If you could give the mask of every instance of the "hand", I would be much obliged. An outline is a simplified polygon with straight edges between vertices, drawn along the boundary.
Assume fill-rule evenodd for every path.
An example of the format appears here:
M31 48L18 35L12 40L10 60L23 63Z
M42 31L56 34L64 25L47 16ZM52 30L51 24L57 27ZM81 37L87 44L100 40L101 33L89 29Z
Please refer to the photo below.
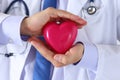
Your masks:
M71 64L75 63L81 60L81 57L82 59L84 49L83 44L81 44L79 43L74 46L70 49L64 54L56 54L49 49L43 42L35 37L33 37L29 40L31 43L41 54L43 56L48 60L56 67L60 67Z
M53 20L62 19L60 18L65 19L69 19L75 22L79 25L79 29L80 28L87 23L85 22L87 21L85 21L81 18L78 16L77 16L65 11L52 8L47 8L46 10L39 12L27 18L26 18L22 21L21 28L21 34L33 36L33 35L36 36L40 35L41 33L41 31L44 25L48 22Z

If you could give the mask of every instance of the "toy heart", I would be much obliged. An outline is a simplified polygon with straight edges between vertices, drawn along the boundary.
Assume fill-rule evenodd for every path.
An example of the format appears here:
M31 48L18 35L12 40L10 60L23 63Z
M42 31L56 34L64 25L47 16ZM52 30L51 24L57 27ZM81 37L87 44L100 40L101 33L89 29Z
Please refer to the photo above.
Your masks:
M77 27L76 23L75 23L71 21L67 21L69 20L65 21L64 21L60 23L55 22L51 22L47 23L43 29L43 35L45 39L48 44L52 49L53 50L58 53L60 53L64 54L72 45L76 37L77 33Z

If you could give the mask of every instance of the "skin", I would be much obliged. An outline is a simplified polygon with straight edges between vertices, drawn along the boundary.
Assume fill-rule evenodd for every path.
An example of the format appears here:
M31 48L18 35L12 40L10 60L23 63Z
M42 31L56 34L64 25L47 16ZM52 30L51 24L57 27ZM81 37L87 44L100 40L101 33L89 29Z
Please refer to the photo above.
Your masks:
M40 36L42 31L42 29L47 22L61 19L68 19L73 21L77 23L76 24L80 27L77 28L82 28L85 24L86 26L86 21L85 21L81 18L80 17L65 11L52 8L47 8L47 9L41 12L35 14L31 16L26 18L22 21L21 28L21 34L26 35L32 36L29 40L29 41L41 54L42 55L48 60L56 67L60 67L71 64L75 63L81 60L81 59L83 55L84 48L83 44L76 44L71 48L64 54L57 54L49 49L48 46L44 45L46 44L39 39L35 37L38 36Z

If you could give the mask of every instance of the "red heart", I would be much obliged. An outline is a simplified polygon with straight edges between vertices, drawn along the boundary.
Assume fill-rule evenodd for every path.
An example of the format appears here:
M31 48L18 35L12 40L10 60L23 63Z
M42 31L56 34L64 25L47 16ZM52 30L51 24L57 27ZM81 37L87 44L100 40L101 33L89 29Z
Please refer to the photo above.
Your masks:
M52 49L53 50L58 53L62 53L63 55L68 49L69 51L69 49L72 45L76 37L77 33L77 26L75 22L71 21L67 21L69 20L65 21L64 21L59 24L56 22L50 22L46 24L43 30L43 35L45 39L48 44Z

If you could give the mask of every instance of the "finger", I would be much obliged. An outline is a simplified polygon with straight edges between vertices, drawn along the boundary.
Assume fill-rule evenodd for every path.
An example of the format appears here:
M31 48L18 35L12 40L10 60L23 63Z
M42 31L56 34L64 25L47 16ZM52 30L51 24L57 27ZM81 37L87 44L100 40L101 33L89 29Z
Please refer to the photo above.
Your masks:
M68 53L64 55L65 54L56 54L54 57L55 60L65 65L70 64L71 60L70 62L70 56L68 54L70 53L66 52Z
M49 50L42 41L36 38L37 37L33 37L29 40L32 45L39 51L41 55L45 57L47 60L52 61L54 59L52 59L54 55L54 53Z
M69 19L75 22L80 25L84 25L87 23L87 22L78 16L63 10L60 10L52 8L48 8L44 11L50 16L49 19L49 20L55 18L62 18ZM82 26L78 26L80 27Z
M54 57L54 53L47 48L47 46L45 46L45 44L40 40L35 37L31 37L29 40L29 43L30 41L32 45L39 51L41 55L51 62L55 67L61 67L65 65L61 63L55 60L54 61L53 55Z
M83 44L79 43L77 44L70 49L69 52L72 54L68 54L74 56L73 59L74 57L73 62L74 63L75 63L81 60L81 57L82 59L84 49Z
M52 62L52 63L54 67L62 67L66 65L62 63L55 60Z
M77 62L82 58L83 54L83 45L81 44L77 44L77 45L73 47L68 51L64 54L66 55L60 54L58 54L54 56L54 59L59 62L63 63L65 65L72 64Z
M78 16L68 12L62 10L58 10L57 12L56 10L56 14L60 17L72 20L73 21L80 25L86 25L87 22L83 19Z

